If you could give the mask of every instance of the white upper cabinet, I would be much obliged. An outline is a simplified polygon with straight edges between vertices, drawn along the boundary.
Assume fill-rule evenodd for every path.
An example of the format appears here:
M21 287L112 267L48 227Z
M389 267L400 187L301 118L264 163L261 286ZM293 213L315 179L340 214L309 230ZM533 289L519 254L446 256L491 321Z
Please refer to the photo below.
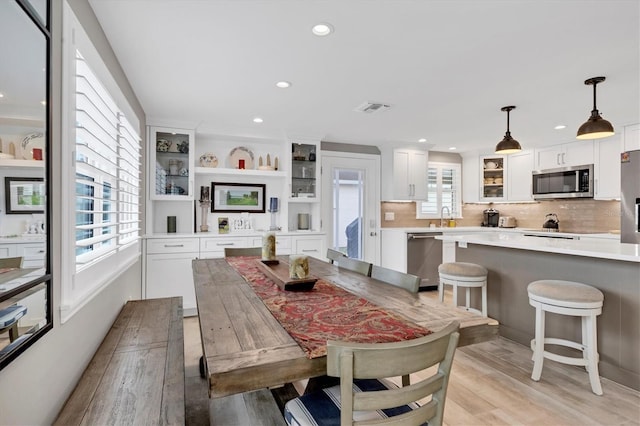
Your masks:
M596 160L594 166L594 199L620 199L621 191L621 173L620 154L622 150L622 141L620 136L616 135L611 137L606 138L595 141L595 152Z
M623 151L640 150L640 124L635 124L633 125L625 126L623 131L624 133L624 142Z
M509 201L528 201L533 200L532 193L532 172L534 164L534 154L533 150L528 150L513 154L508 156L507 179L507 197Z
M594 163L594 145L593 141L580 141L576 142L568 143L537 149L535 151L535 169L540 170L574 166Z
M426 151L405 149L395 149L393 152L393 190L394 198L404 200L427 200L427 182L428 152Z
M480 188L479 181L481 175L480 172L480 163L477 155L463 155L462 164L462 197L464 203L474 203L479 201Z

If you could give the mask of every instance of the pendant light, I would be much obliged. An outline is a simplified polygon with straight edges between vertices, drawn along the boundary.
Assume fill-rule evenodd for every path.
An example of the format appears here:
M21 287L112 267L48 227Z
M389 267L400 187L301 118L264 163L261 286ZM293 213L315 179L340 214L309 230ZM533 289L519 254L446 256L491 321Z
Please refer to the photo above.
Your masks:
M495 154L509 154L518 152L522 150L521 146L518 141L512 138L510 133L509 126L509 115L510 111L516 108L515 106L506 106L501 108L501 111L507 111L507 130L503 140L498 143L495 149Z
M595 77L585 80L584 85L593 85L593 109L589 118L585 123L580 126L577 133L577 139L597 139L611 136L615 134L613 127L610 122L602 118L599 113L596 106L596 85L601 82L605 81L605 77Z

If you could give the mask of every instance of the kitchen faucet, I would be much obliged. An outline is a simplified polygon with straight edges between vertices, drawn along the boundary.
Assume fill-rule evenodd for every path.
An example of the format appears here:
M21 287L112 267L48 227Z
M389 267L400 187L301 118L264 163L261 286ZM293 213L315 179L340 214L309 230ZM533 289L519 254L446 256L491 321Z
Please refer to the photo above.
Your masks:
M451 214L450 210L448 206L442 206L441 210L440 227L443 227L444 214L444 210L446 209L449 216L449 218L451 218Z

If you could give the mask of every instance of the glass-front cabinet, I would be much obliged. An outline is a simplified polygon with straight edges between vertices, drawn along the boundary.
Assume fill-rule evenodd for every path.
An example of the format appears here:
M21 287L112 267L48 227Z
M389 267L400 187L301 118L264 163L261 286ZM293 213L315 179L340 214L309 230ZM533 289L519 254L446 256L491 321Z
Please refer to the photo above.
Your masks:
M317 186L316 165L317 145L313 144L297 143L291 143L291 198L303 199L306 198L315 198L318 196L317 192L318 184Z
M151 195L151 199L158 200L188 200L193 199L193 153L194 133L190 130L159 127L149 127L150 174L149 178Z
M506 195L505 186L505 158L502 156L489 156L481 158L482 175L481 178L481 197L486 200L500 200L504 199Z
M193 200L194 176L194 132L189 130L154 127L149 127L149 133L150 185L151 199L160 200Z

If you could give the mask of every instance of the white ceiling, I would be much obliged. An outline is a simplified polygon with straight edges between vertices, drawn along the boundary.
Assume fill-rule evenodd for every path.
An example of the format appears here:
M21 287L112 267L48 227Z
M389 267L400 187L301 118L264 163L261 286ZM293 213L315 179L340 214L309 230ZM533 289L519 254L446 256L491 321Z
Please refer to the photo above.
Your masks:
M455 145L459 152L493 148L506 132L506 114L499 109L507 105L518 106L511 114L511 134L526 148L575 140L576 129L589 117L592 106L592 87L584 85L584 79L602 75L608 79L597 87L597 107L620 133L624 125L640 122L640 2L636 0L448 0L89 0L150 122L195 127L198 133L276 138L301 136L320 137L326 141L381 145L407 145L425 137L433 150L445 151ZM383 113L363 114L353 110L364 101L388 103L393 107ZM336 32L322 39L311 34L311 26L322 21L332 24ZM293 86L285 90L274 87L278 80L289 80ZM251 122L256 115L265 119L261 125ZM558 123L567 125L565 130L553 130Z

